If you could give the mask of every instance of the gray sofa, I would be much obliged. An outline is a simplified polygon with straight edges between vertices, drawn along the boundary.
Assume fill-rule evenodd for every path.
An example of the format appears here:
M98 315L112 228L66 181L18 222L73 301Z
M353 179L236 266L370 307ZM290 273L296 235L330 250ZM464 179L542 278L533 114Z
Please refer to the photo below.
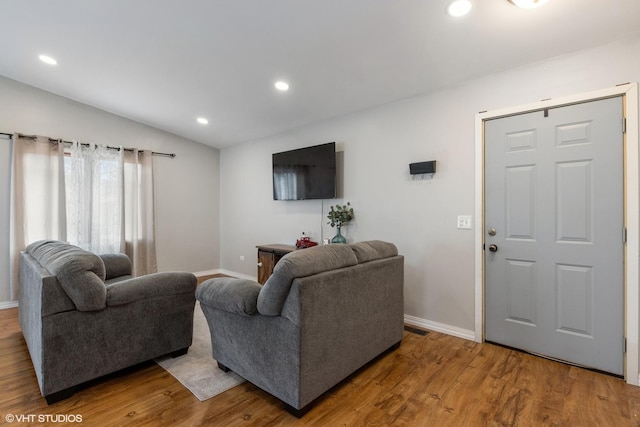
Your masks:
M250 382L285 402L289 411L301 417L320 396L383 352L399 345L403 334L403 257L398 255L395 245L380 240L347 245L318 246L289 253L278 262L271 276L263 286L250 280L227 278L210 279L198 287L196 294L209 325L212 341L212 353L222 370L232 370Z
M49 403L69 397L78 385L99 377L166 354L185 354L192 341L196 278L191 273L177 272L151 274L135 278L131 276L131 263L127 255L119 254L99 256L68 244L56 241L39 241L30 245L20 254L19 273L19 320L34 367L41 393Z

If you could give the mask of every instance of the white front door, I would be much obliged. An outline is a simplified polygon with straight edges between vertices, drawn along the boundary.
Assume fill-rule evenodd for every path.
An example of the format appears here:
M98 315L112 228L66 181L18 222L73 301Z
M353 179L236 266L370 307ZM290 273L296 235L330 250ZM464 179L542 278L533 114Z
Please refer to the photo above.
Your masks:
M623 110L621 96L485 121L485 336L487 340L622 376L624 347L623 328L623 248Z

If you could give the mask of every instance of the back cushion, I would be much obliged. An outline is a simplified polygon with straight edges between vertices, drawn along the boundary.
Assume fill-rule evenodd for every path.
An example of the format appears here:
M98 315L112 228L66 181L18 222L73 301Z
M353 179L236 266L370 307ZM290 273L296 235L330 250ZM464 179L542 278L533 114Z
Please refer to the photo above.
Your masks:
M32 243L26 249L40 264L56 277L61 286L80 311L91 311L103 309L106 305L105 268L102 259L96 255L72 245L57 241L46 240Z
M282 308L287 297L292 283L295 278L304 277L335 269L356 265L358 261L349 245L335 244L331 245L317 246L305 249L299 249L284 256L276 265L272 275L263 286L258 296L257 307L259 314L274 316L280 315Z
M132 273L132 264L130 258L126 254L118 253L113 254L105 254L99 255L103 262L105 269L105 279L106 281L123 276L130 276Z
M378 259L391 257L398 255L397 247L392 243L376 240L366 241L355 243L350 245L357 258L358 263L363 263Z

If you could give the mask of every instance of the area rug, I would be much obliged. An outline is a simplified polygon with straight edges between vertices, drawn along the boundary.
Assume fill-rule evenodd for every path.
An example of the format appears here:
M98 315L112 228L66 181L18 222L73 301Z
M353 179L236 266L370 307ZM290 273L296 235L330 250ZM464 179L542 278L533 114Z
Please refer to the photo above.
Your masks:
M233 372L226 373L219 369L216 361L212 358L211 341L208 325L200 306L197 301L194 313L194 327L193 342L187 354L176 358L168 356L156 359L156 363L165 369L195 395L200 401L204 401L233 387L245 381Z

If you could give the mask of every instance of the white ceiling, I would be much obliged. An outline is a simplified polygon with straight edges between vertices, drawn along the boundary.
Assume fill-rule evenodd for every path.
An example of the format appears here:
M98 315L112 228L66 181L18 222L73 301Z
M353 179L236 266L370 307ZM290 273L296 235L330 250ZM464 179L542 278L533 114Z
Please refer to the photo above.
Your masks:
M516 8L506 0L474 0L475 8L463 19L446 16L447 0L13 0L0 3L0 75L82 102L216 148L280 133L290 129L457 84L465 80L626 37L640 30L640 0L552 0L544 7L529 11ZM37 59L43 52L59 60L57 67L46 66ZM290 91L279 92L272 86L277 79L289 81ZM208 117L209 125L195 123L198 116Z

